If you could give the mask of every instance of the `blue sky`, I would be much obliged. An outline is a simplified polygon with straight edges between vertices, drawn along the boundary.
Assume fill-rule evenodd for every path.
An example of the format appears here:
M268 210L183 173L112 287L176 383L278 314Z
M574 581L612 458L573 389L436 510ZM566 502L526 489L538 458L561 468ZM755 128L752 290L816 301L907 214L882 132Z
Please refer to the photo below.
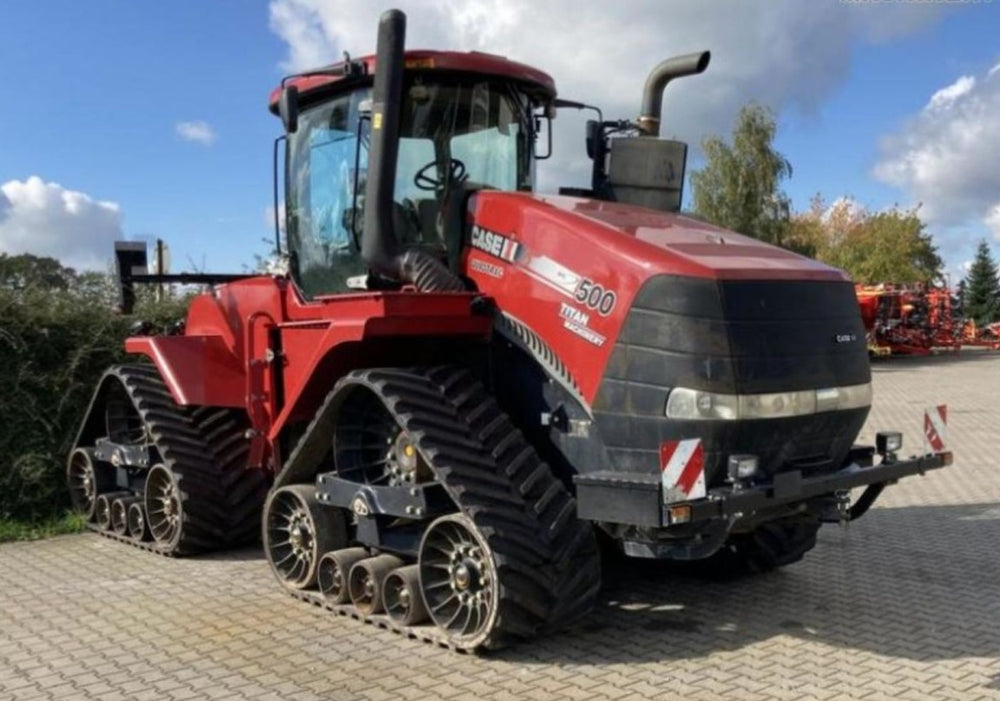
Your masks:
M665 130L695 143L706 133L728 133L737 108L751 98L772 105L779 117L778 148L793 162L794 177L784 185L799 209L818 191L831 200L848 195L873 208L922 202L950 266L956 268L969 258L976 239L1000 233L1000 167L989 168L1000 156L1000 74L988 74L1000 60L1000 1L957 4L805 2L796 0L750 3L645 0L623 7L558 0L540 9L525 0L480 0L470 3L409 0L411 46L489 50L530 62L554 74L563 95L604 105L608 116L633 117L647 65L669 55L702 48L713 49L713 64L705 74L668 87ZM0 63L5 96L0 125L0 250L55 255L81 268L104 265L114 236L165 238L173 249L174 269L237 270L251 263L273 233L265 215L271 201L271 148L280 123L265 110L268 93L290 68L335 60L342 50L370 52L381 2L350 3L339 0L224 0L171 2L7 0L0 25ZM582 122L571 114L556 120L558 156L543 174L543 184L583 183ZM204 141L184 140L177 129L184 122L205 123ZM934 109L927 108L932 96L967 76L969 82Z

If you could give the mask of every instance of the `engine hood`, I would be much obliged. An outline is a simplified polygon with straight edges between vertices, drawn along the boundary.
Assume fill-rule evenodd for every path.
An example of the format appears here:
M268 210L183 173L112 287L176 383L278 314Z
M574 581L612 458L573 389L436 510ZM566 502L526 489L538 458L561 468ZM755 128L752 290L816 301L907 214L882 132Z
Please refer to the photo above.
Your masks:
M776 356L805 368L817 345L835 344L835 336L852 338L866 361L854 288L842 271L688 216L659 212L635 206L570 197L480 190L469 199L467 236L459 271L496 303L497 308L541 338L578 386L585 401L594 401L606 367L614 369L622 354L619 348L636 340L657 345L656 353L684 353L692 368L711 368L710 382L721 381L727 388L751 376L773 383L753 391L785 391L784 382L791 375L777 367ZM768 368L736 372L729 355L752 353ZM777 348L773 321L790 325L781 334L785 343L796 343L796 349ZM810 374L801 381L828 383L824 367L810 365ZM708 336L690 330L691 324L712 329ZM672 337L695 345L681 348ZM651 312L629 314L637 306ZM671 319L656 321L656 314L667 314Z
M590 227L634 241L651 262L671 268L662 272L677 273L676 267L684 268L686 273L701 277L716 277L720 279L811 279L848 280L847 276L840 270L786 250L714 225L689 215L654 211L630 205L564 196L533 196L535 200L551 208L555 217L563 219L567 226L579 226L583 221Z

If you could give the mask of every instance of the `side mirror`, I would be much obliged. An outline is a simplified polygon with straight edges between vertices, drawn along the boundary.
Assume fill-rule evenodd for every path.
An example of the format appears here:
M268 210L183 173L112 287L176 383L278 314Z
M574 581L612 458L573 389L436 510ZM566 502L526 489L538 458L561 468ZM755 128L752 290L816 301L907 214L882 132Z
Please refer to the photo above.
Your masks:
M552 156L552 118L547 113L540 115L534 115L534 158L537 160L545 160ZM545 124L546 144L546 151L543 153L539 153L539 140L538 138L542 131L542 124Z
M288 85L283 90L280 97L278 107L280 116L286 131L289 134L296 132L298 124L299 105L298 104L298 90L296 86L292 85Z
M585 135L586 133L586 149L587 155L590 159L594 159L598 149L598 144L603 137L600 121L592 120L588 120L586 123Z

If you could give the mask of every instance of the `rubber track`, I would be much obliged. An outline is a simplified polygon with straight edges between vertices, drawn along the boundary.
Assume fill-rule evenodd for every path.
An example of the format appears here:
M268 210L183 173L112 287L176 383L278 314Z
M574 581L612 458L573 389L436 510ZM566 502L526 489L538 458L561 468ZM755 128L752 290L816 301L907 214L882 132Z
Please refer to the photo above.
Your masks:
M816 544L816 538L820 523L817 518L789 517L760 525L752 532L734 535L727 542L722 549L705 562L705 569L711 574L726 578L763 573L800 561Z
M432 624L411 627L395 625L383 615L363 616L350 606L328 605L319 593L289 590L295 597L408 636L462 651L501 647L512 639L528 638L564 627L590 611L601 583L596 542L590 525L576 520L574 500L479 383L466 371L452 366L429 369L379 369L355 371L342 378L327 398L324 410L346 385L363 385L376 393L428 462L463 513L472 519L494 552L500 586L500 616L490 637L474 644L456 643ZM325 424L322 409L309 429Z
M542 627L543 632L564 628L586 615L592 607L600 590L601 574L599 553L593 527L588 523L576 519L576 501L484 387L465 370L445 365L430 371L429 376L449 397L458 414L523 497L537 523L536 528L546 551L546 559L550 564L548 587L551 599L549 613Z
M238 509L233 496L245 499L249 492L262 500L256 505L258 516L266 486L261 473L247 470L248 476L237 474L235 461L240 451L234 448L231 435L238 427L238 421L218 419L218 410L209 413L178 407L153 365L124 365L109 368L102 383L112 378L121 384L147 428L153 444L151 448L151 465L161 461L173 472L181 489L184 517L182 535L173 547L151 541L141 541L101 529L94 524L87 524L90 529L104 536L148 551L170 556L192 554L225 547L247 539L247 528L235 532L231 524L245 518L246 507ZM257 482L257 488L237 492L228 491L239 482ZM215 446L206 438L206 429L215 428ZM229 460L217 461L226 449ZM257 531L259 521L255 517L252 530Z
M211 451L213 465L221 481L221 490L225 505L225 547L233 547L259 542L261 531L261 516L269 485L269 475L264 469L247 467L249 448L246 432L250 425L245 412L231 408L197 407L187 412Z

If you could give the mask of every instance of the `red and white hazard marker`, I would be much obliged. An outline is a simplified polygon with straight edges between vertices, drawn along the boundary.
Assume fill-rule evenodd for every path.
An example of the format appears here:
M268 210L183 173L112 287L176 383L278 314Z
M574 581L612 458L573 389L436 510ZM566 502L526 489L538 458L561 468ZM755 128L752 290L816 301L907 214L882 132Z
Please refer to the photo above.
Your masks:
M665 502L683 501L704 498L707 494L704 473L704 450L700 439L661 442L660 455L661 476Z
M947 427L947 405L942 405L925 409L924 419L924 435L926 444L932 452L940 452L944 450L945 446Z

